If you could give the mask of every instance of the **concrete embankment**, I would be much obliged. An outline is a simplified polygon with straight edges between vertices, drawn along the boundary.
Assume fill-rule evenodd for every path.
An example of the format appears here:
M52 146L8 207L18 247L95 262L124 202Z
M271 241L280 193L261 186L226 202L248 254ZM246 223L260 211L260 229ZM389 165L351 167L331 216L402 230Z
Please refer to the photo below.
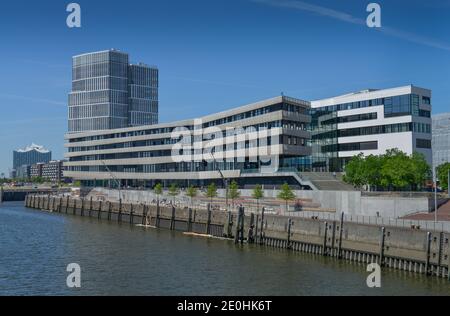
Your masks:
M349 222L342 220L321 220L317 218L304 218L283 216L261 213L248 213L242 208L237 212L228 212L205 210L182 209L152 205L106 202L55 196L27 195L25 202L26 207L59 213L76 215L118 222L124 222L134 225L142 225L212 236L232 238L237 243L249 242L265 246L281 248L343 259L360 263L377 263L384 267L441 277L449 279L450 253L449 239L450 233L412 228L371 225Z

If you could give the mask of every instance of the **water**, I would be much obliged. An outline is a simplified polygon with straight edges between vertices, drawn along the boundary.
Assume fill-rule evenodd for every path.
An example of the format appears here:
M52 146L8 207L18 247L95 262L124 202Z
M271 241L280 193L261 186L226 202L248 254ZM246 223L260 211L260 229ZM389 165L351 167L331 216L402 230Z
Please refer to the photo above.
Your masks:
M382 289L369 289L366 285L367 272L365 266L324 257L254 246L235 246L233 242L185 236L181 233L135 227L67 215L52 214L23 208L23 203L5 203L0 208L0 295L219 295L416 295L450 295L450 281L426 277L405 272L387 270L382 273ZM77 263L81 266L82 288L75 290L66 287L66 266L71 263Z

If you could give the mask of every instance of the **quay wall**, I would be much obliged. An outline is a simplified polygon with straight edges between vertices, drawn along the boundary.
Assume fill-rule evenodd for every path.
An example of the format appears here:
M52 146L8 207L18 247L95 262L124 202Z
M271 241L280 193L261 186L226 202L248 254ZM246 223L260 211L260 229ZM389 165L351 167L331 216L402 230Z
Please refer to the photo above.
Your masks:
M25 207L51 212L88 217L134 225L140 224L163 229L209 235L217 237L234 239L236 243L254 243L262 246L280 248L336 258L365 264L376 263L385 268L396 269L450 279L449 273L450 259L449 232L426 230L415 227L403 227L372 225L345 221L343 216L339 219L331 220L321 219L317 217L293 217L268 214L263 211L258 213L248 213L242 208L237 212L212 211L212 210L166 207L155 205L97 201L90 199L78 199L71 197L30 194L25 199Z

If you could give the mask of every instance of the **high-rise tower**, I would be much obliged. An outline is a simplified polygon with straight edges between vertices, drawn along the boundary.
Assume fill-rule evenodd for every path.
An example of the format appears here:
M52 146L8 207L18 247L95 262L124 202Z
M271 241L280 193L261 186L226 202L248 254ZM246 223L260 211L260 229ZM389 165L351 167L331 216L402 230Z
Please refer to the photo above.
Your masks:
M86 131L104 130L143 125L149 125L158 123L158 69L141 64L135 65L130 65L128 54L115 50L108 50L80 55L73 57L72 91L69 96L69 133L74 133Z

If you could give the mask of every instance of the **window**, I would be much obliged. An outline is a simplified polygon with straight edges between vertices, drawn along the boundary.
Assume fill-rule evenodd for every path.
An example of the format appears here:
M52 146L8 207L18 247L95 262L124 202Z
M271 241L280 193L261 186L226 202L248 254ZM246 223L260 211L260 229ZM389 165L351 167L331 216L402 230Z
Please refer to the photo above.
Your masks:
M371 142L352 143L340 144L339 145L339 151L356 151L373 150L377 150L378 148L378 143L377 141L373 141Z
M432 145L432 144L431 140L421 139L416 139L416 147L418 148L427 149L431 149Z

